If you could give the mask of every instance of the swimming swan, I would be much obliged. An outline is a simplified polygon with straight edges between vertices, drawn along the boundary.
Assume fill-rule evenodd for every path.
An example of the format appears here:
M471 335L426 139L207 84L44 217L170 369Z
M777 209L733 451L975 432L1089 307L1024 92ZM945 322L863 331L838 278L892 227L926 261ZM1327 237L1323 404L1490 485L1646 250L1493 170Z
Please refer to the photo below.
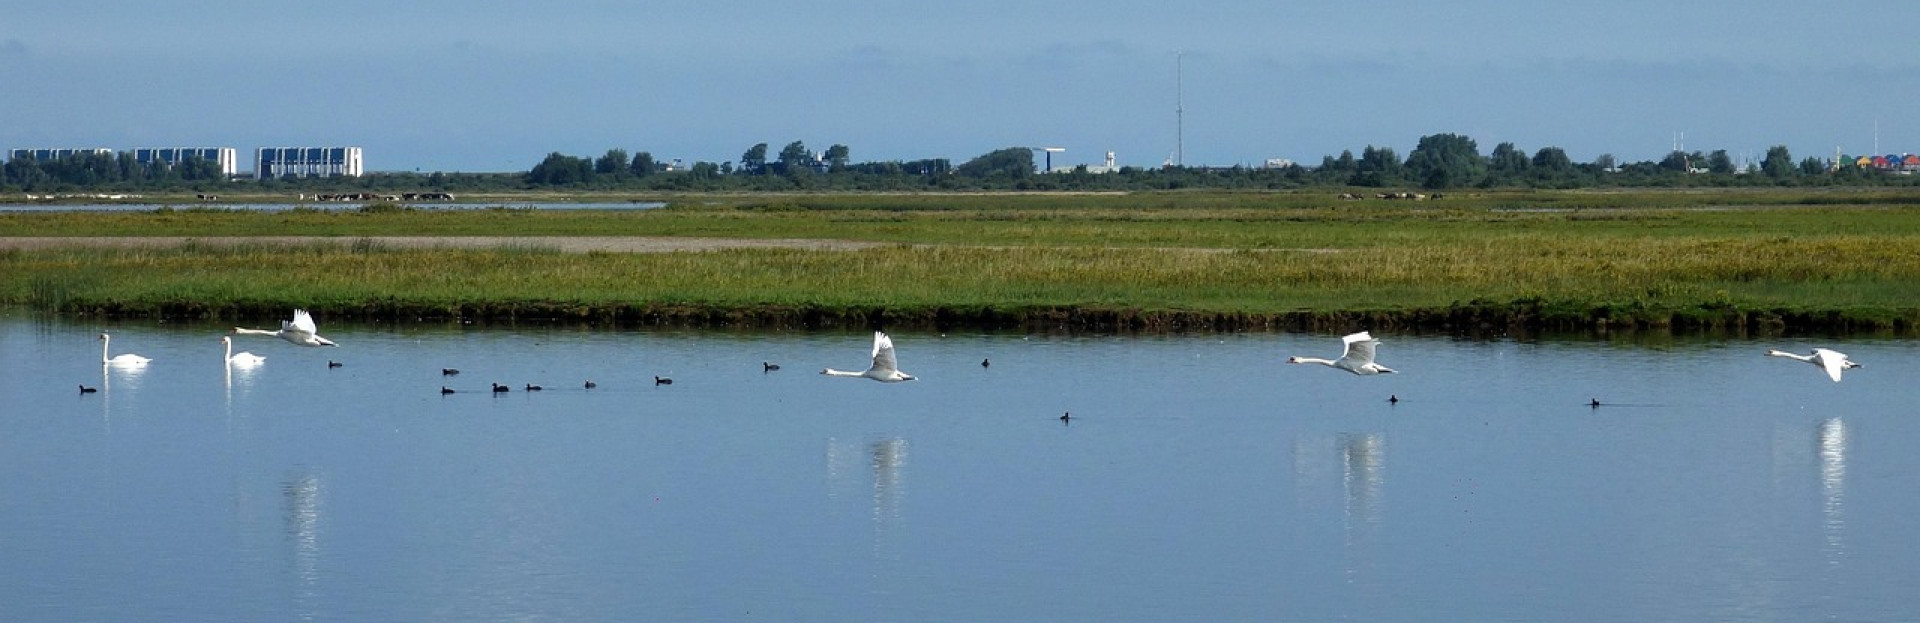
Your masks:
M249 352L243 352L236 354L232 352L231 338L227 336L222 336L221 339L225 348L225 361L233 365L244 367L250 367L258 365L264 362L264 357L253 354Z
M101 333L98 338L102 343L102 360L103 364L118 366L143 366L149 363L150 359L136 354L128 353L108 358L107 354L109 349L110 337L107 333Z

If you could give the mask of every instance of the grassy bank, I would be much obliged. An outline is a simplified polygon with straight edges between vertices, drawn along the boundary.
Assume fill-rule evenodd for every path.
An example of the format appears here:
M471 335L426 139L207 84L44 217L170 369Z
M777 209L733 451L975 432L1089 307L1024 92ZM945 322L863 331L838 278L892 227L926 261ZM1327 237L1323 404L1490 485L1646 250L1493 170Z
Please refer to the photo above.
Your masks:
M1061 325L1127 328L1341 328L1350 326L1491 327L1719 327L1743 330L1877 330L1914 333L1920 321L1920 212L1901 197L1866 193L1601 195L1524 193L1418 206L1288 195L1032 197L745 197L677 199L673 209L639 212L304 212L273 214L185 211L126 214L0 215L3 235L341 235L345 244L201 246L148 250L77 248L0 252L0 302L74 314L275 317L298 305L334 318L556 318L625 323L980 326ZM504 250L396 249L352 240L374 235L661 235L857 239L901 244L856 251L751 250L663 253L561 253L536 246Z

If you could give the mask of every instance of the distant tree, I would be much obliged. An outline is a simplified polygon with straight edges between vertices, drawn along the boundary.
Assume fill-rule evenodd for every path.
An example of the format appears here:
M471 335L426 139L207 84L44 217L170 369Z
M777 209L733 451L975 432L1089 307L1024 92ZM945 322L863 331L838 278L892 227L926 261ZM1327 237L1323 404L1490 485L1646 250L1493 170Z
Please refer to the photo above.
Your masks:
M1790 152L1785 145L1777 145L1769 148L1765 157L1761 164L1761 170L1767 176L1777 180L1790 178L1794 175L1795 169Z
M1694 161L1699 159L1680 150L1675 150L1668 153L1659 163L1659 167L1664 170L1679 172L1689 172L1694 165Z
M1512 184L1525 177L1529 171L1531 163L1523 151L1517 148L1510 142L1503 142L1495 146L1489 157L1489 174L1494 184Z
M1735 170L1735 166L1726 150L1715 150L1707 155L1706 162L1706 167L1710 173L1724 175L1732 174Z
M943 175L953 171L953 166L949 160L943 159L925 159L901 163L900 168L903 173L918 176L930 176Z
M1033 174L1035 165L1031 149L1023 147L1009 147L984 154L956 167L955 174L969 178L980 179L1026 180Z
M585 183L592 178L594 169L591 161L585 158L571 157L553 151L540 163L534 166L527 175L527 182L537 185L568 185Z
M779 172L788 175L799 175L811 172L812 153L807 149L803 142L795 140L784 147L778 156Z
M1563 149L1556 147L1544 147L1535 152L1530 162L1531 169L1537 173L1550 176L1564 174L1574 171L1574 165ZM1611 155L1603 155L1604 158L1611 159Z
M1816 157L1809 157L1800 161L1799 171L1802 175L1811 176L1820 175L1828 172L1829 168L1828 162Z
M1487 166L1485 159L1477 150L1477 144L1469 137L1453 134L1436 134L1422 137L1407 159L1406 167L1409 177L1429 189L1466 187L1478 184L1486 176Z
M765 169L767 161L768 143L758 143L742 154L739 170L741 173L756 175L765 173Z
M636 177L645 177L653 174L656 170L657 164L650 152L642 151L634 154L631 159L628 167L629 173Z
M723 174L723 170L729 163L724 163L717 165L711 162L701 161L696 163L690 168L689 175L696 179L707 180L713 179Z
M1614 155L1609 153L1604 153L1595 158L1592 164L1594 168L1602 172L1608 172L1617 168L1617 161Z
M831 170L836 171L844 169L848 166L850 155L850 150L845 144L834 144L825 151L824 156L828 162Z
M1333 160L1333 165L1332 169L1339 172L1350 173L1357 170L1357 161L1353 154L1350 150L1343 150L1338 158Z
M626 150L617 149L610 149L594 163L594 170L596 174L605 175L614 175L625 171L630 163Z
M1403 182L1402 171L1403 167L1396 153L1389 147L1376 147L1369 145L1364 150L1348 183L1357 186L1378 187L1391 186Z

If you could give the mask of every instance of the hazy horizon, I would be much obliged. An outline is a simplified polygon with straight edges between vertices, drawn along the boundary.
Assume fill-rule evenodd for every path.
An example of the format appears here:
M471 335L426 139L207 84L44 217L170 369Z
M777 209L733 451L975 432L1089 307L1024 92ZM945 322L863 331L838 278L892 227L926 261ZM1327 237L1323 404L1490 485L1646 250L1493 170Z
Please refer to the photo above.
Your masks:
M1033 6L999 1L935 7L845 1L808 5L637 6L608 0L529 7L500 1L387 3L354 1L280 8L224 0L118 8L92 3L36 3L13 10L0 28L0 79L13 87L0 106L0 148L235 147L248 162L257 146L362 146L368 171L522 171L553 151L592 158L611 148L649 152L661 160L732 162L756 142L778 149L797 139L815 151L846 144L854 161L966 159L1005 147L1063 146L1055 165L1098 163L1112 150L1122 165L1155 166L1177 155L1187 165L1256 165L1271 157L1315 165L1323 157L1378 145L1405 156L1421 136L1450 132L1472 137L1484 153L1507 141L1528 152L1553 145L1582 163L1607 153L1622 161L1657 160L1677 145L1757 161L1771 145L1787 145L1796 158L1920 151L1920 59L1904 50L1920 11L1913 3L1823 6L1779 1L1672 5L1641 0L1565 7L1515 6L1483 1L1435 5L1404 0L1341 5L1233 1L1175 5L1125 0Z

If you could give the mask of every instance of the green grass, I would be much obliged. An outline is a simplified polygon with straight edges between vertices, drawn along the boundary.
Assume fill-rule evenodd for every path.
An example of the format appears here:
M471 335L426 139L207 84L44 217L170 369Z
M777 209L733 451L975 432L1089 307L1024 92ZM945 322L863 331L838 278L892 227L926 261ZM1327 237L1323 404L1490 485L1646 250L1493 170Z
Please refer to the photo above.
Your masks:
M544 316L636 321L816 323L872 321L876 314L908 323L998 323L1040 321L1158 324L1290 325L1363 315L1378 321L1455 327L1464 323L1796 326L1914 330L1920 305L1920 198L1869 192L1742 192L1732 193L1505 193L1428 202L1338 201L1321 194L764 196L675 198L673 208L643 212L417 211L252 213L217 211L0 215L0 235L89 236L156 235L195 236L310 235L343 237L346 244L195 246L153 250L82 248L0 252L0 303L77 313L243 316L303 306L334 314L389 317ZM497 250L397 249L359 239L383 235L676 236L845 239L900 243L860 251L744 250L637 254L560 252L537 244Z

